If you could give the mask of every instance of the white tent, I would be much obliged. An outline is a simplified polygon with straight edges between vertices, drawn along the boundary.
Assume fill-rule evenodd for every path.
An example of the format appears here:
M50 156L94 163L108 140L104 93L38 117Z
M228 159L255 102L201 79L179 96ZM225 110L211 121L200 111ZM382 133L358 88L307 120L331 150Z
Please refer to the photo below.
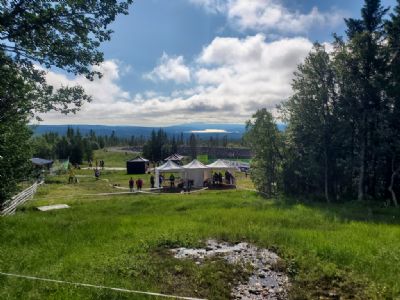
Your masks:
M205 165L196 159L194 160L188 164L183 166L183 167L185 171L185 176L187 180L193 180L193 186L196 187L202 187L204 183L204 181L210 178L210 169Z
M221 170L235 170L235 167L232 166L224 161L220 159L219 159L213 163L207 165L207 167L212 168L210 169Z
M158 188L159 188L159 177L160 173L167 173L165 172L174 173L182 173L186 170L180 166L174 163L173 161L169 160L164 164L160 166L155 168L155 187Z
M224 160L218 159L218 160L211 164L209 164L206 166L213 170L223 170L227 171L232 175L228 177L225 177L225 180L229 180L230 185L235 183L235 179L233 175L236 168ZM227 174L224 175L227 176Z

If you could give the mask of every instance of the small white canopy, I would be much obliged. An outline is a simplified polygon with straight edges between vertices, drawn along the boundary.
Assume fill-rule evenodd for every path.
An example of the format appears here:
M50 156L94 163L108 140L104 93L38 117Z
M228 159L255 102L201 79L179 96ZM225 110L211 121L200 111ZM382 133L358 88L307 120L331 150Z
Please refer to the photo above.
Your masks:
M197 169L208 169L208 167L196 159L193 160L193 161L188 164L183 166L184 169L192 169L190 170Z
M155 168L155 187L158 188L160 187L159 183L159 179L160 173L171 172L171 173L178 172L183 172L185 171L183 167L180 166L173 162L174 161L169 160L164 164L160 166Z
M164 159L164 161L172 160L173 161L179 161L183 159L184 157L182 155L176 154L172 154L172 155Z
M234 167L224 161L220 159L219 159L213 163L207 165L207 167L211 168L212 169L227 170L231 170L235 169Z
M183 168L175 163L171 160L168 160L166 163L158 167L156 167L156 171L163 172L176 172L183 171Z
M205 165L196 159L190 163L184 166L183 167L185 171L185 175L187 180L193 180L193 186L196 187L203 187L204 181L210 178L210 169Z

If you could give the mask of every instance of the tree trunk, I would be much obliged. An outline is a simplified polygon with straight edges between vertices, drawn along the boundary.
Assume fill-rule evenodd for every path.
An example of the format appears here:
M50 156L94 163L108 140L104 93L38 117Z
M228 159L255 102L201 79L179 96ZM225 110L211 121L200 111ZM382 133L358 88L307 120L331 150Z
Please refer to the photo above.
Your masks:
M361 136L360 157L360 170L358 186L358 201L363 201L365 198L365 182L366 164L367 138L368 140L367 125L367 116L365 111L364 109L363 116L363 127L361 132L362 136Z
M329 192L329 173L328 160L328 156L327 149L325 149L325 157L324 161L325 165L324 176L324 188L325 198L328 203L330 203Z
M366 149L366 144L363 140L361 147L360 156L360 170L358 186L358 199L359 201L363 201L365 197L364 191L365 175L365 163Z
M392 174L390 184L388 189L390 192L392 196L392 200L395 207L398 207L398 203L396 195L394 189L394 184L396 176L397 176L400 171L400 165L396 170L395 167L395 159L392 159Z

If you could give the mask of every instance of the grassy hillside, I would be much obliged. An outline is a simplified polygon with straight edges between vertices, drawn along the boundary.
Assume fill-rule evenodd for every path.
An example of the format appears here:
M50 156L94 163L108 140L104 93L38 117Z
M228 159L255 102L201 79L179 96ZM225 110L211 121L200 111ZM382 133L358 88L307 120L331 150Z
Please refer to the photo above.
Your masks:
M130 152L122 152L124 151L118 152L109 151L106 149L100 149L102 150L98 150L94 151L93 167L95 164L96 159L99 163L100 159L105 161L105 166L108 167L126 167L126 161L135 158L139 154L137 154Z
M89 194L104 192L119 192L108 185L116 183L126 186L129 176L122 171L116 172L107 171L102 174L102 180L97 181L91 177L80 177L80 184L68 185L66 176L57 176L49 179L47 184L41 188L35 199L20 209L15 216L0 218L0 271L71 281L213 299L229 299L229 284L235 284L246 272L220 261L208 261L203 265L196 265L194 261L173 259L167 249L182 246L200 246L205 239L212 238L233 242L246 241L277 251L284 260L279 267L288 271L294 283L291 295L293 299L314 299L322 295L333 298L340 296L347 298L395 298L400 296L400 212L389 209L348 205L302 204L283 199L267 200L253 192L245 190L223 191L206 191L194 194L158 195L145 194L133 195L93 196ZM66 286L54 283L45 283L5 277L0 275L0 299L156 299L148 297L87 288ZM70 209L44 213L34 210L35 205L65 203L71 205ZM249 180L241 176L240 185L251 188ZM81 170L78 175L91 175L91 170Z

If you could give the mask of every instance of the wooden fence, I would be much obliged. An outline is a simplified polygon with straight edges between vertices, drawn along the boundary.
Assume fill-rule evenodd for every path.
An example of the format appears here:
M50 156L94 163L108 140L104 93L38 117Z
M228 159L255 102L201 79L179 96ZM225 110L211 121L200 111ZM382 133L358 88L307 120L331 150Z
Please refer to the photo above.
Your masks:
M32 199L37 190L38 186L42 184L44 182L35 182L34 184L20 193L4 203L1 208L0 215L12 215L16 212L17 207L23 204L29 200Z

